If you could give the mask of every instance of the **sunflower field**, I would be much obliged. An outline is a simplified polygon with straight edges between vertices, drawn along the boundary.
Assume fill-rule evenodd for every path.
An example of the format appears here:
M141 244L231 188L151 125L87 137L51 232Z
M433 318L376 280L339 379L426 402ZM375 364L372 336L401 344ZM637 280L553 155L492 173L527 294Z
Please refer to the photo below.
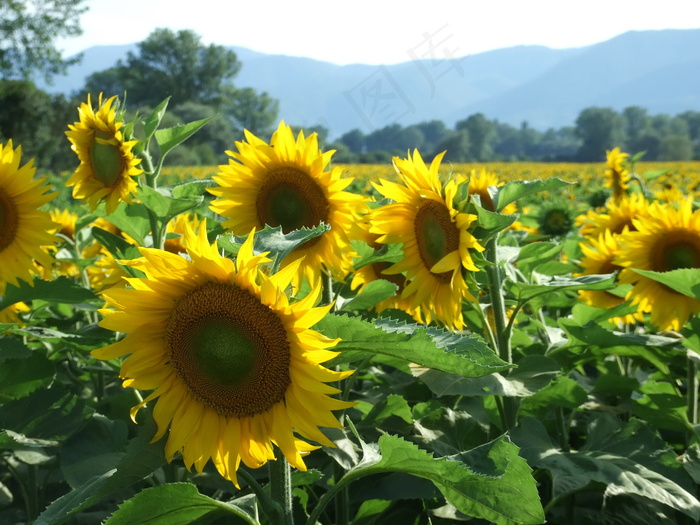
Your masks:
M283 121L269 139L248 133L229 150L226 166L163 168L166 155L208 123L206 119L173 128L160 126L169 101L129 122L117 97L82 102L74 122L66 124L66 146L76 153L75 172L45 176L11 139L0 147L0 524L195 524L348 525L486 523L505 524L691 524L700 521L700 427L698 423L698 368L700 364L700 163L643 163L643 157L612 148L601 164L451 164L412 149L388 165L337 165L314 134L296 134Z

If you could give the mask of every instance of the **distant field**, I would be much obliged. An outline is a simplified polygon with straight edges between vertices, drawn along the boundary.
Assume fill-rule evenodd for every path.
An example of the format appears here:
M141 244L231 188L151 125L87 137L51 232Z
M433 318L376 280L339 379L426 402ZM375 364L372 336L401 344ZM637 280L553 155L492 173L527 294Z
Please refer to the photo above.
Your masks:
M597 189L602 186L605 173L605 163L548 163L526 162L497 162L493 163L446 163L441 167L444 173L454 172L467 174L472 170L485 169L496 173L500 181L544 179L555 176L570 182L577 183L577 192L584 195ZM654 192L671 189L677 189L689 193L700 193L700 160L691 162L640 162L637 166L637 173L643 178L650 178L649 187ZM393 167L389 164L374 165L370 164L338 164L347 174L358 181L353 187L358 191L371 191L371 182L383 178L392 180L396 177ZM218 166L168 167L163 169L164 183L175 183L188 180L210 178L216 175ZM663 171L662 175L654 176Z

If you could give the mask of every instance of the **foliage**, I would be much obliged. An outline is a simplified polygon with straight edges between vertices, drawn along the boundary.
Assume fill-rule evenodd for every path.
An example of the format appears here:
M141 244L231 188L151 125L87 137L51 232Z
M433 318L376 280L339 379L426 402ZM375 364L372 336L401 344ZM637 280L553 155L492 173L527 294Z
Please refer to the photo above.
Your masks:
M79 61L78 57L65 61L53 43L56 39L63 36L76 36L82 33L77 19L87 8L82 0L4 0L0 5L0 79L30 79L38 72L49 82L52 76L65 72L67 66Z

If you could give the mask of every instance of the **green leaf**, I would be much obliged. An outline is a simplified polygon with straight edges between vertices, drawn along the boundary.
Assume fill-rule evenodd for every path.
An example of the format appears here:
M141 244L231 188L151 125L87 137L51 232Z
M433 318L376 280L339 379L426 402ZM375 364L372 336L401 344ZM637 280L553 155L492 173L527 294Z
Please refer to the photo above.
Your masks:
M385 434L379 438L378 451L366 453L364 460L341 479L340 484L346 484L367 475L390 472L399 472L431 480L451 504L464 514L500 525L521 524L536 524L544 522L544 515L531 470L523 459L518 456L518 448L505 436L470 451L446 458L437 458L399 437Z
M656 436L648 436L646 427L640 427L635 423L618 430L612 430L608 427L601 429L601 438L605 441L589 440L588 448L565 453L554 446L542 424L534 418L522 418L518 427L512 431L513 440L521 447L521 453L531 465L546 469L552 473L555 497L560 497L584 487L593 481L607 485L606 493L638 495L668 505L696 520L700 519L700 503L690 491L694 489L680 467L658 462L667 450L655 450L661 440Z
M144 142L147 143L151 138L160 124L165 113L170 99L170 97L167 97L157 106L149 116L144 119L144 127L145 137Z
M666 272L658 272L631 268L631 270L643 276L665 285L681 294L700 300L700 268L686 268L678 269Z
M151 226L148 212L144 206L136 204L128 204L123 202L118 205L116 210L109 216L109 221L115 226L131 237L141 246L146 246L145 240L151 230Z
M106 525L188 525L203 520L207 521L220 517L229 519L240 518L229 523L241 522L256 525L258 522L239 507L221 502L199 493L196 486L188 483L172 483L149 488L144 490L129 500L121 504L118 510L107 520Z
M369 264L373 264L379 262L386 262L395 263L399 261L403 258L403 250L401 244L394 244L382 245L380 249L376 250L373 250L364 243L358 243L357 251L360 256L354 263L353 267L357 270Z
M514 262L519 269L525 273L528 274L540 264L552 262L561 252L563 248L563 244L557 244L549 242L537 242L523 246Z
M615 274L605 274L601 275L587 275L574 278L565 278L555 277L538 284L534 284L519 282L509 283L511 289L519 301L526 301L538 296L548 293L567 290L606 290L616 287Z
M582 326L578 324L575 320L560 318L557 322L560 327L570 336L570 344L581 344L598 346L602 348L618 346L628 346L635 345L649 347L649 346L662 347L670 346L679 344L679 339L652 334L645 334L627 333L610 330L604 328L595 322L589 322Z
M39 279L33 280L33 285L23 281L19 281L19 287L8 283L5 290L5 295L0 300L0 311L18 302L29 302L33 300L42 300L52 302L74 304L86 302L97 299L95 294L91 291L84 288L76 284L64 276L61 276L51 281L46 281Z
M17 399L25 396L42 387L46 387L50 385L54 378L55 371L53 363L41 352L35 350L28 358L22 359L13 359L4 361L0 367L0 399Z
M210 117L186 124L164 129L156 130L154 134L157 142L160 148L160 163L168 152L191 136L209 122L214 117Z
M130 441L122 458L117 467L101 475L91 478L78 488L59 498L49 505L33 524L36 525L56 525L64 522L74 514L94 505L104 498L125 489L131 485L140 482L154 471L165 464L164 453L164 440L160 440L154 443L149 443L155 431L155 425L151 419L147 419L139 425L139 435Z
M498 188L493 199L496 211L501 211L509 204L525 196L545 191L558 189L573 184L554 177L545 180L519 181L511 181Z
M648 182L657 178L665 174L669 171L668 167L667 169L658 170L647 172L646 172L642 175L647 182Z
M566 376L558 376L550 383L530 397L522 401L521 410L527 410L548 409L552 407L562 407L572 410L577 408L588 400L588 394L585 389L572 379Z
M201 179L187 182L173 186L172 191L172 197L179 199L193 199L203 197L208 195L207 188L215 187L218 184L212 179Z
M487 376L467 379L456 375L435 370L427 370L423 368L414 368L414 375L421 379L437 396L450 395L477 396L496 395L510 397L527 397L547 386L560 372L560 367L557 362L550 358L539 355L524 356L517 364L518 368L514 370L507 376L496 373Z
M64 441L70 436L79 430L92 414L93 410L87 406L86 401L77 397L70 392L59 388L40 389L24 397L7 402L0 406L0 421L2 426L0 432L0 448L19 448L57 444Z
M365 417L362 421L362 424L368 426L380 426L382 422L393 416L398 417L408 424L413 424L413 418L411 410L407 402L402 396L394 394L389 394L386 398L378 402Z
M143 204L154 213L159 223L166 223L174 217L186 211L193 209L203 202L203 198L201 197L194 199L182 199L174 198L166 194L166 190L156 190L147 186L141 186L139 190L139 197Z
M377 319L374 324L356 317L328 314L314 327L330 338L342 338L334 350L342 353L330 363L352 362L376 355L382 355L394 357L426 367L446 371L466 377L477 377L504 370L512 366L499 359L483 341L475 337L450 333L434 328L426 328L419 325L406 324L388 319Z
M13 336L9 336L5 337L0 337L0 362L12 359L25 359L33 355L33 351L24 344L20 338ZM13 324L4 324L0 323L0 333L4 333L4 332L17 327L19 325Z
M271 258L274 258L273 273L278 269L281 263L292 251L311 239L319 236L330 230L330 226L322 223L312 228L308 228L304 227L285 234L280 226L274 228L268 225L263 229L255 233L254 244L254 251L259 252L271 252ZM228 238L234 243L239 244L243 244L247 237L229 235Z
M633 414L653 424L656 428L683 432L693 429L687 415L687 403L685 397L679 396L669 383L658 381L647 381L639 389L643 395L640 399L635 399L632 409Z
M346 311L370 309L380 302L395 296L398 289L397 285L386 280L382 279L378 279L367 284L358 295L343 305L341 310Z
M116 260L131 260L141 257L141 254L138 248L121 237L98 227L93 227L92 231L94 239L98 242L103 245Z
M473 206L477 213L477 226L474 232L474 234L477 238L482 239L488 238L497 233L507 228L515 222L519 218L515 215L504 215L486 210L480 206Z

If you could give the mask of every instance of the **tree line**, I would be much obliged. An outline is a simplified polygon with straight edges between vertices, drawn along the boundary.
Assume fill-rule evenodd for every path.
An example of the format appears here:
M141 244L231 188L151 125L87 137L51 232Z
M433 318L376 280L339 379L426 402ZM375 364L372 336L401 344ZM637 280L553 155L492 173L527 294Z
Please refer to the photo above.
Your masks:
M157 29L114 66L89 75L83 88L68 96L50 94L37 88L32 79L42 74L47 79L64 71L71 62L61 58L53 43L55 37L81 34L75 19L85 8L81 6L84 0L30 0L0 4L0 14L7 23L0 24L0 141L14 140L44 170L60 171L75 168L75 157L67 146L64 133L68 124L77 120L77 107L90 94L95 105L99 93L125 95L128 109L145 115L166 97L170 97L170 104L163 125L171 126L209 117L216 117L167 158L172 165L215 165L226 161L225 151L242 138L244 128L263 138L268 138L279 118L279 102L264 92L260 93L249 87L237 87L234 80L242 65L234 52L218 45L203 45L200 36L189 30ZM405 155L408 149L418 148L427 159L446 149L446 159L454 162L512 160L596 162L604 160L605 150L617 147L629 152L646 151L644 160L683 160L700 159L700 112L688 111L678 115L649 115L645 108L631 106L620 112L610 108L593 107L582 110L573 126L543 131L531 128L526 121L518 126L492 120L480 113L468 116L451 127L438 120L403 126L397 123L366 133L356 128L330 141L328 130L321 126L304 128L308 132L317 131L323 147L337 150L335 161L351 163L385 163L395 155ZM40 3L46 14L40 21L34 20L36 3Z
M586 108L579 113L574 125L545 131L533 129L525 121L518 127L488 118L479 112L459 121L451 128L438 120L404 126L392 124L365 134L357 128L344 134L331 145L338 151L336 159L341 162L384 162L394 155L405 155L408 148L417 148L429 157L446 150L446 159L455 162L520 161L550 161L597 162L605 159L605 151L617 147L632 153L645 151L644 160L700 160L700 112L689 111L673 116L663 114L649 115L647 109L637 106L629 106L620 113L611 108L595 107Z

